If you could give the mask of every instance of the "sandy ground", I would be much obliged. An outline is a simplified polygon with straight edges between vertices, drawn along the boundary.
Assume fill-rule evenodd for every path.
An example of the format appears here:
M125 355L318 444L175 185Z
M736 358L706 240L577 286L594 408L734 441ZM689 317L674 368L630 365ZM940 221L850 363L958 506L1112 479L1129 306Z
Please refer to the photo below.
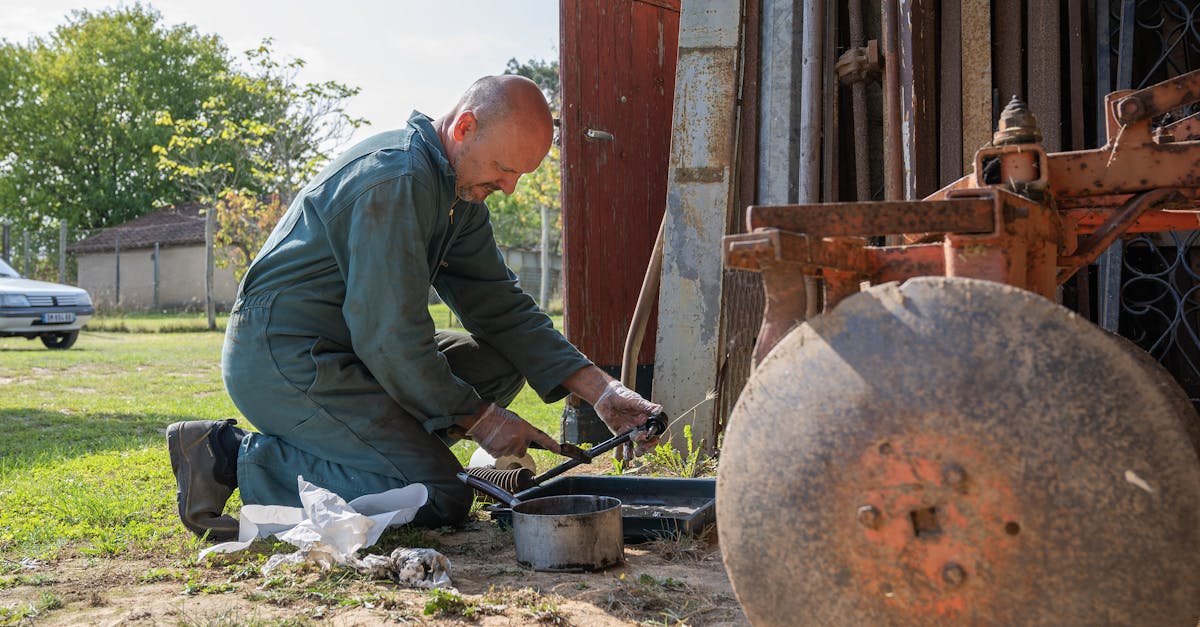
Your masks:
M512 535L482 516L462 530L425 532L421 540L450 558L454 593L438 599L428 591L404 588L386 580L371 580L345 569L326 574L307 566L284 567L264 577L245 555L212 558L199 565L183 560L140 560L128 558L80 558L33 565L17 577L21 583L0 590L0 608L42 607L37 614L24 619L23 624L52 625L377 625L381 624L580 625L747 625L724 571L714 529L698 541L687 539L626 546L626 564L595 574L534 573L516 566ZM292 547L257 546L260 559Z

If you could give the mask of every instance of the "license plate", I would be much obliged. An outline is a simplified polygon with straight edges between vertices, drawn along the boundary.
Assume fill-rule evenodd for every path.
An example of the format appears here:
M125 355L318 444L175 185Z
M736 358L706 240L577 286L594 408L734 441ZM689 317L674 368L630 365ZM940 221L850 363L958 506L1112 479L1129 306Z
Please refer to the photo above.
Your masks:
M70 323L75 321L75 313L44 313L42 316L42 322L47 324L56 323Z

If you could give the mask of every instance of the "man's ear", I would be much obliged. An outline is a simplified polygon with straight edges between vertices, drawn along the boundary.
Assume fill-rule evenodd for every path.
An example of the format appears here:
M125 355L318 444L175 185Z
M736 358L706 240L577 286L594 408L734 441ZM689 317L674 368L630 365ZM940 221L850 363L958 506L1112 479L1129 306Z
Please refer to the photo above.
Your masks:
M459 114L454 123L452 131L452 135L455 140L461 142L467 134L472 133L477 129L477 120L472 111L466 111Z

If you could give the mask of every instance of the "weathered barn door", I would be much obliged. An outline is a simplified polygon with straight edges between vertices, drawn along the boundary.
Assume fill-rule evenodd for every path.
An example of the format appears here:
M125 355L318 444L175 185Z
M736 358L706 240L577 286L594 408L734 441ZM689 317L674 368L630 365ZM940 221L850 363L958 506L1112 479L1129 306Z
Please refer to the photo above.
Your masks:
M564 326L567 337L597 364L615 376L619 374L624 341L665 206L678 35L680 0L561 0L561 46L562 108L561 119L564 280ZM564 436L571 441L595 441L609 436L587 406L580 407L571 398L564 419ZM655 322L651 320L638 361L638 390L647 395L654 355Z

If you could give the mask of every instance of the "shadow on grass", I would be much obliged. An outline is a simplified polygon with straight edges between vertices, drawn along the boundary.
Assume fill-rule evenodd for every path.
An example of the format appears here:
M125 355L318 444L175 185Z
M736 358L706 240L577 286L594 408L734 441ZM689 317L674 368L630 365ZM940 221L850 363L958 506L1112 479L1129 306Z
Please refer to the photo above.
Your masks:
M0 423L4 428L4 437L0 439L0 475L51 458L58 459L99 453L114 452L157 445L165 446L165 428L175 421L204 419L191 415L137 414L81 414L30 408L0 409Z

